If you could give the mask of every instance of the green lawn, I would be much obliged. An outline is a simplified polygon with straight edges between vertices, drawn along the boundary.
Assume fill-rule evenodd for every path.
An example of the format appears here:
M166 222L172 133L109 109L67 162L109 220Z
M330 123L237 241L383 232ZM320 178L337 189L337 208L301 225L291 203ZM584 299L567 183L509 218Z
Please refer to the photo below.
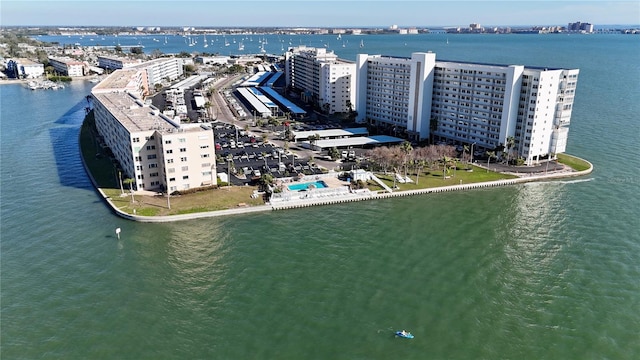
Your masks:
M106 150L100 147L95 140L94 135L95 131L93 113L89 113L81 128L80 139L81 152L87 166L98 185L118 209L124 212L132 214L134 209L137 215L153 216L185 214L236 208L240 206L249 206L264 205L262 197L251 198L252 192L258 188L254 186L234 186L230 188L223 188L203 191L185 195L173 196L169 199L170 207L166 196L153 196L135 195L133 200L125 184L124 189L125 196L121 196L122 192L115 164L108 156Z
M590 167L589 163L583 160L567 154L558 154L558 162L568 166L577 171L583 171L589 169Z
M416 180L416 173L409 173L408 175L414 183L403 183L396 182L396 186L401 190L413 190L454 185L474 183L507 179L517 178L517 176L507 174L503 174L490 171L472 165L473 171L466 171L466 165L463 169L459 169L454 172L450 171L447 175L449 177L443 180L443 174L441 170L429 171L422 172ZM387 174L375 174L388 186L393 188L394 182L393 173ZM382 190L382 188L370 180L368 187L371 191Z

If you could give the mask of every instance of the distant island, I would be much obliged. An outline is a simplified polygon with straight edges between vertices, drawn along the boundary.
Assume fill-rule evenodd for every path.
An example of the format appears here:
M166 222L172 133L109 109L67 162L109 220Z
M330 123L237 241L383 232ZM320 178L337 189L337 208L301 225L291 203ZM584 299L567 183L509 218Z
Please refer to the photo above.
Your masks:
M230 35L249 34L303 34L324 35L353 34L357 35L394 34L404 35L430 33L493 34L510 34L579 33L588 34L605 33L640 34L640 26L634 27L627 27L622 25L602 26L597 28L591 23L579 21L565 25L541 25L505 26L495 25L483 26L478 23L472 23L467 26L412 26L406 27L395 25L384 27L260 27L237 27L185 26L181 27L171 26L136 26L132 27L116 26L10 26L0 27L0 33L11 33L29 36L48 35L95 35L99 36L114 35L145 35L222 34Z

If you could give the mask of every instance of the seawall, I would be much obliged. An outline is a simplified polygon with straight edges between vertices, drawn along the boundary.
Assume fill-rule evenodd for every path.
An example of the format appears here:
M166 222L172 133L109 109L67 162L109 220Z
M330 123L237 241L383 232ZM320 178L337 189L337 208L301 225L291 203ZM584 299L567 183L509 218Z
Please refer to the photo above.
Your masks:
M116 215L129 220L141 222L158 223L225 216L245 214L259 212L281 210L323 205L328 205L359 201L382 199L397 197L465 190L505 186L544 180L584 176L592 173L593 165L588 161L581 159L589 164L589 169L582 171L553 173L542 175L534 175L512 179L466 184L411 190L377 193L350 194L349 196L343 197L292 201L284 203L246 207L214 211L164 216L143 216L126 213L117 208L110 198L99 187L89 170L84 158L81 152L82 164L90 180L102 199Z

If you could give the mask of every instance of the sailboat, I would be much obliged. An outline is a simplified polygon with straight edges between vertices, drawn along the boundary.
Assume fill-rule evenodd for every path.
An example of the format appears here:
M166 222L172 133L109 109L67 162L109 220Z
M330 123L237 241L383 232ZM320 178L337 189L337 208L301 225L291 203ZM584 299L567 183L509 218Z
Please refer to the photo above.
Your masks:
M360 48L363 48L364 47L364 43L362 39L360 43Z
M209 46L206 38L206 34L204 34L204 41L203 39L204 44L204 48L207 48Z
M242 41L241 41L238 46L238 50L240 51L244 50L244 45Z

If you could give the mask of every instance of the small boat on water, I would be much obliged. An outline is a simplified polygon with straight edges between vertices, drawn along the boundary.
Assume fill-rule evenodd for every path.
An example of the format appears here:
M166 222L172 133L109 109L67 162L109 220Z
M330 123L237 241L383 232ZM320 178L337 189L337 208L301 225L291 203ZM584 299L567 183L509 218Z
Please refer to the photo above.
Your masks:
M396 336L409 339L413 339L414 337L414 335L409 332L403 330L401 331L396 331L395 334Z
M26 84L31 90L44 89L52 89L54 90L63 89L66 87L61 83L60 83L49 80L40 81L36 80L37 81L30 81Z

